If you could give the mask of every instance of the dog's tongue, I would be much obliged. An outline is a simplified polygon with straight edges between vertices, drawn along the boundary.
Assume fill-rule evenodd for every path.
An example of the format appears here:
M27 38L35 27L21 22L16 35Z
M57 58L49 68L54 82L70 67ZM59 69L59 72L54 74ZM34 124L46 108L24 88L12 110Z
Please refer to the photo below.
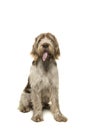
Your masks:
M44 52L42 58L43 62L44 61L47 59L48 55L48 53L46 52Z

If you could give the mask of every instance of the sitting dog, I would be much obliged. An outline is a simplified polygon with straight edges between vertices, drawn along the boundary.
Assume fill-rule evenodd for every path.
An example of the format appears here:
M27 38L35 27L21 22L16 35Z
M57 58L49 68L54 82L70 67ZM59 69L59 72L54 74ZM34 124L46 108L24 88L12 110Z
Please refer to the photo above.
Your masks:
M28 82L21 96L19 107L19 110L22 112L27 112L33 109L33 113L32 120L36 122L44 121L43 120L43 116L42 112L43 108L45 108L50 109L53 114L55 120L61 122L66 122L67 120L67 119L61 112L59 107L58 94L58 90L59 86L58 84L59 82L58 77L58 73L56 60L60 55L60 51L58 43L56 38L53 34L49 33L45 33L38 35L33 46L32 51L31 53L34 59L32 63L31 69L30 70L30 74L28 80Z

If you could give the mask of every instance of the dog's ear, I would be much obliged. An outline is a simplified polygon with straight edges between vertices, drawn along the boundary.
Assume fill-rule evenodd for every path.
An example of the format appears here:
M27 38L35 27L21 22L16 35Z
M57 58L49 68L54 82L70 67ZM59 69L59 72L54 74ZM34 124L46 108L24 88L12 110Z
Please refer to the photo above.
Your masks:
M37 47L37 38L35 38L35 42L32 47L31 55L33 56L35 62L36 61L38 60Z
M59 46L56 46L55 51L55 59L58 59L60 55L60 51Z
M54 46L55 50L54 55L55 59L58 59L60 55L60 51L59 44L55 36L53 35L52 34L54 41L53 39L54 43Z
M60 55L60 51L58 42L56 38L53 34L49 33L48 32L46 36L53 42L54 48L54 58L57 59L58 59Z

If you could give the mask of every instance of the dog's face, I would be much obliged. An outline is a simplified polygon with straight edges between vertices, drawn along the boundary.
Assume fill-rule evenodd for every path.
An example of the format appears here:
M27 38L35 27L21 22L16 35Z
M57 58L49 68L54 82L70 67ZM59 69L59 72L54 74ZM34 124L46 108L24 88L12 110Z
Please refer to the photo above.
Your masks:
M57 40L54 35L53 35L50 33L42 33L44 34L40 34L40 35L36 37L35 42L33 46L31 54L33 55L35 61L39 59L37 58L42 58L43 61L45 61L50 58L58 59L58 58L60 55L60 51L59 46Z

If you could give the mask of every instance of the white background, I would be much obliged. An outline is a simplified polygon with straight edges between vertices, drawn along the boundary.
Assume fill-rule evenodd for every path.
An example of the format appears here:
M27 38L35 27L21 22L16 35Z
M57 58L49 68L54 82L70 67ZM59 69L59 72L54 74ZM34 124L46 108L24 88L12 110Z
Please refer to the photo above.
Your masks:
M27 130L31 129L36 130L52 129L67 130L87 129L87 70L87 5L86 0L34 0L28 1L30 0L0 0L0 129L5 130ZM31 120L32 112L25 114L22 113L17 110L18 105L21 93L25 86L26 85L30 67L32 60L33 60L29 54L33 45L35 36L43 32L50 32L54 34L57 38L60 46L61 56L58 62L57 60L58 65L60 81L59 98L60 96L60 107L63 114L68 117L68 123L62 123L56 122L53 118L52 114L49 112L44 112L44 121L40 123L35 123Z

